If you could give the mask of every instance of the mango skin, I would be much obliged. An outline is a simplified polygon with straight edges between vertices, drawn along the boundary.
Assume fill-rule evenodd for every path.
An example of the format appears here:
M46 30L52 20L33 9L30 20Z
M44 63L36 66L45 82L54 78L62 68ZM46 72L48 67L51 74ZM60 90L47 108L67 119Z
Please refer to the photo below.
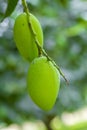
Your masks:
M31 62L34 58L38 56L38 50L36 45L35 42L32 32L29 25L27 15L26 13L23 13L21 14L17 17L15 21L13 33L14 33L14 39L17 47L21 55L26 59ZM39 40L40 45L43 46L43 34L41 26L39 22L35 16L31 14L30 13L30 18L29 18L31 23L34 30L35 33L36 31L36 35L38 42Z
M54 105L59 91L60 83L60 75L58 71L50 61L47 61L47 58L44 56L40 57L35 59L34 60L31 64L28 71L27 82L27 84L28 92L31 98L37 106L38 106L42 109L46 111L51 110Z

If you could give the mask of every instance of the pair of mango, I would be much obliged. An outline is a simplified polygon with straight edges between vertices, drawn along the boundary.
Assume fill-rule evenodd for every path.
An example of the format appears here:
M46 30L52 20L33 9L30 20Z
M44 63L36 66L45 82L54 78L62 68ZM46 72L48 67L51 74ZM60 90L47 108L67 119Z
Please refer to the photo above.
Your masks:
M14 26L14 39L17 47L21 55L26 59L31 62L30 66L29 67L27 79L27 89L32 99L41 109L46 110L51 110L54 105L59 91L60 81L60 75L58 71L54 66L50 60L49 62L45 56L38 56L38 49L36 45L34 35L32 32L29 22L32 24L33 29L36 34L36 38L37 38L39 44L43 47L43 32L41 26L39 22L35 16L31 14L30 13L29 18L28 20L28 16L26 13L22 13L16 18ZM31 21L28 21L29 20Z

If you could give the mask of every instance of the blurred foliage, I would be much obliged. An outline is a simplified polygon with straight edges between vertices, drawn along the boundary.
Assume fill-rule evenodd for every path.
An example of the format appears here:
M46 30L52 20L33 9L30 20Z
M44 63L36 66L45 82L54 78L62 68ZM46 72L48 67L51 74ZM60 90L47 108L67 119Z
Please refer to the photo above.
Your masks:
M87 0L53 0L55 1L47 0L27 0L28 5L30 10L39 20L43 28L44 36L44 47L49 55L52 57L61 68L69 81L69 85L68 87L61 77L61 85L59 93L58 98L54 107L50 112L45 112L39 109L31 100L27 93L26 86L26 79L28 67L28 62L20 56L13 39L13 27L15 19L23 10L21 3L21 1L19 1L13 13L9 17L4 19L0 24L0 122L9 124L14 122L17 123L21 123L26 120L31 119L39 119L43 120L47 125L51 119L57 115L61 116L64 111L73 111L87 105L87 49ZM6 11L7 5L7 0L0 0L0 21L3 18Z
M11 14L14 10L17 4L18 0L15 0L11 1L13 0L8 0L8 3L7 8L4 15L4 18L8 17L10 14L11 16Z
M87 121L76 123L72 125L70 124L66 125L68 124L64 124L64 122L57 117L56 117L52 120L51 125L52 130L86 130L87 128Z

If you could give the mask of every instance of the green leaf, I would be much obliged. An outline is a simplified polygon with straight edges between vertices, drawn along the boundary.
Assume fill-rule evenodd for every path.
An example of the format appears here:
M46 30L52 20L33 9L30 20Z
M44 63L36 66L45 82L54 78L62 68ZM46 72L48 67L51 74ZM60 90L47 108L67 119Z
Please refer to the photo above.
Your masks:
M85 32L86 26L87 25L82 24L79 24L75 25L67 29L67 35L70 36L75 36L81 34L84 30Z
M8 3L6 11L4 17L5 18L11 15L11 14L14 10L17 4L18 0L8 0Z

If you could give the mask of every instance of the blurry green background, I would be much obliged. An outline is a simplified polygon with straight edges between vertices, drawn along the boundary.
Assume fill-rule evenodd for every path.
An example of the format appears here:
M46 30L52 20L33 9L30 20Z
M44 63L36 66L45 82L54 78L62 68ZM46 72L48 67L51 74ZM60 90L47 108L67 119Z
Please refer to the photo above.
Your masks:
M16 47L13 37L13 27L15 19L18 15L22 12L23 8L20 1L18 1L17 5L13 13L9 17L4 19L0 24L0 122L1 126L9 125L15 123L20 125L27 121L33 122L38 120L43 122L47 127L42 129L44 130L47 128L50 130L87 130L87 120L82 122L84 123L78 123L73 126L68 126L64 124L63 117L68 123L71 119L62 115L65 113L71 113L87 107L87 1L85 0L27 0L28 5L30 10L39 20L42 26L44 35L44 47L46 51L55 61L60 67L66 76L69 81L69 87L65 82L61 76L61 84L59 94L56 103L54 107L51 111L47 112L43 111L36 106L32 101L29 96L26 89L26 80L27 72L29 64L26 60L21 57ZM0 20L2 20L4 14L7 6L7 0L0 0ZM85 113L86 119L87 119L87 110ZM82 115L79 115L79 119L81 119ZM27 130L33 130L32 128ZM76 117L74 115L74 120ZM40 130L42 130L41 128L40 126ZM38 129L33 129L36 130Z

